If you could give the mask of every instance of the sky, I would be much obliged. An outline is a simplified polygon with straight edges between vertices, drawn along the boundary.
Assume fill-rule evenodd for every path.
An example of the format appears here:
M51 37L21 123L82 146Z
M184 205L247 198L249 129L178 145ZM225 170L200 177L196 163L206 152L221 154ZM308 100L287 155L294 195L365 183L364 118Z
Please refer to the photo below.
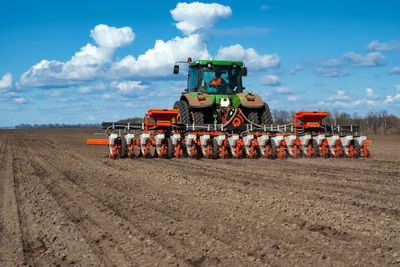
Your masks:
M400 1L316 1L275 0L182 2L174 1L28 1L16 0L2 2L0 10L0 127L12 126L24 123L94 123L143 116L149 108L171 108L186 87L186 75L184 66L179 75L172 75L174 63L188 58L242 60L248 69L248 76L243 78L246 89L258 94L274 109L291 111L310 110L323 110L365 114L384 110L400 117Z

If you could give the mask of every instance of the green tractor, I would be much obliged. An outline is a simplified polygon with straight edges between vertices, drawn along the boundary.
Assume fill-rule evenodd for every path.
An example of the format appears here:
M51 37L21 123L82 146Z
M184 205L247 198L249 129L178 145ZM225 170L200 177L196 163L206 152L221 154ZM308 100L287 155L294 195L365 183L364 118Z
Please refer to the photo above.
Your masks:
M247 69L241 61L200 60L192 61L189 57L188 62L178 62L180 63L189 63L188 84L179 101L175 102L174 109L179 109L179 115L178 122L185 124L206 124L221 123L229 108L240 108L243 114L251 123L259 125L267 125L272 124L272 119L269 107L259 96L254 94L250 91L244 92L244 88L242 85L242 77L247 75ZM179 65L174 65L174 74L179 74Z

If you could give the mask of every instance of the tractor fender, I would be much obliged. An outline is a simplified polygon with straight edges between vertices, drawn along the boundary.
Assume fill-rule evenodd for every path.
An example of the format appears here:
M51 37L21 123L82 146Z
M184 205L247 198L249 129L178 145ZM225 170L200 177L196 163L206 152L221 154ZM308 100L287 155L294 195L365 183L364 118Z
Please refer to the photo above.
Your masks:
M247 93L238 93L237 95L240 101L240 103L243 107L250 108L262 108L264 105L264 103L261 97L257 95L250 95ZM255 100L253 101L248 100L247 96L250 96Z
M207 96L206 94L202 94L202 95L205 99L201 101L196 97L194 97L190 94L183 94L181 98L181 100L186 100L186 101L190 107L195 108L204 108L209 107L213 105L213 101L211 97L205 97L206 96Z

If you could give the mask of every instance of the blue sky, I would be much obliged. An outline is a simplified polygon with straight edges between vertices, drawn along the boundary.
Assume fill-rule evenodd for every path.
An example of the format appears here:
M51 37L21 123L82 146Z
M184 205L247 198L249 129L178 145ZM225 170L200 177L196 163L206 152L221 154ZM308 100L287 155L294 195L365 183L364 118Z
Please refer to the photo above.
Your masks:
M385 110L396 115L400 114L400 1L306 1L272 0L196 2L148 1L19 1L3 1L0 14L0 126L10 126L22 123L79 123L108 121L143 115L148 108L170 108L186 86L185 75L172 76L172 68L175 60L183 60L190 56L197 59L206 58L243 60L248 67L249 73L244 82L247 88L262 96L272 109L301 110L333 110L364 114L373 111Z

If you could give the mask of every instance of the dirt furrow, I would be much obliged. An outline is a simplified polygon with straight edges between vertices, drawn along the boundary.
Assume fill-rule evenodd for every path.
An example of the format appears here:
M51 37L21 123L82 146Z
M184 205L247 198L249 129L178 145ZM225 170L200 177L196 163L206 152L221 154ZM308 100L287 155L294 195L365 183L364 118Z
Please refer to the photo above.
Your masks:
M2 159L2 167L0 172L1 190L1 245L0 249L1 253L0 262L0 266L9 266L15 264L21 265L25 262L24 249L21 227L21 220L23 220L20 215L18 199L16 196L14 171L13 152L11 147L9 144L11 140L4 135L2 135L2 143L1 147Z
M14 150L19 152L14 154L14 169L18 204L20 208L20 219L23 239L25 258L25 263L32 266L39 266L69 264L81 263L81 265L102 265L102 263L90 247L85 243L81 234L72 224L70 218L61 211L58 204L41 183L42 173L34 169L31 155L26 150L18 138L13 138L12 142Z
M118 216L114 211L104 204L105 200L99 198L99 193L91 195L78 185L67 175L60 171L54 164L50 165L46 159L48 154L44 155L35 149L27 152L35 158L33 167L42 174L42 180L47 188L57 200L60 206L64 208L66 212L78 227L82 229L91 244L100 249L99 254L104 258L106 265L127 265L131 264L146 265L154 265L164 259L171 260L175 255L171 255L155 244L149 239L137 232L136 227L132 227L129 222Z

